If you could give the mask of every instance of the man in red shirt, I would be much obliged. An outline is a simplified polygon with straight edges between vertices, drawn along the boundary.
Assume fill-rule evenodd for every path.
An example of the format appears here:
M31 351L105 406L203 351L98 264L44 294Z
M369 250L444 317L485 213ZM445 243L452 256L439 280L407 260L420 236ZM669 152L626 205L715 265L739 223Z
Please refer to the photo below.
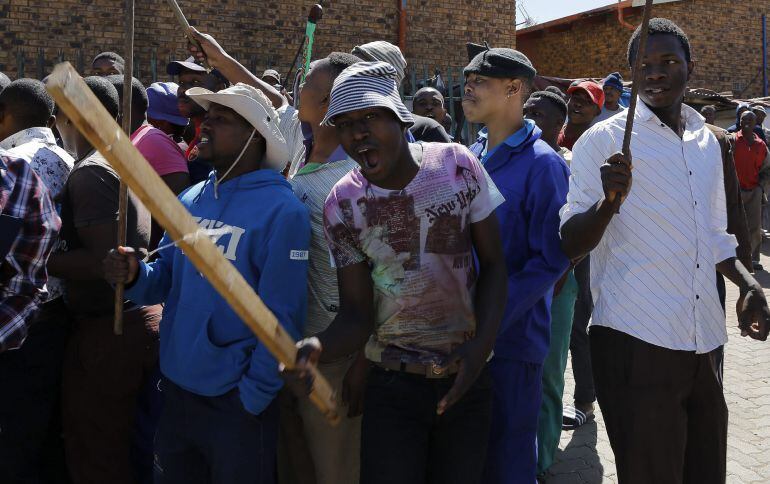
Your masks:
M766 145L754 131L757 121L756 116L750 109L742 113L740 120L740 129L735 135L736 140L734 157L751 239L753 265L755 270L763 270L759 262L759 254L762 240L761 225L761 209L763 194L763 185L767 180L768 170L770 166L768 159L768 150Z

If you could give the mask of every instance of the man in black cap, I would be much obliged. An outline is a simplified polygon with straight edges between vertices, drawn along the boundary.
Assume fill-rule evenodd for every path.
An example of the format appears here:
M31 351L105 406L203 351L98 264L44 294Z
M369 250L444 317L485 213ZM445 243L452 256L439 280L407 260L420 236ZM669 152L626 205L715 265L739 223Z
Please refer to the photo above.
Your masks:
M214 92L221 90L229 85L227 79L216 69L209 71L203 66L195 62L193 56L183 61L172 61L167 66L167 74L178 77L177 101L180 114L190 120L190 126L194 128L194 135L185 154L188 163L191 184L195 184L206 179L211 169L210 165L198 159L198 144L200 137L200 128L205 114L204 110L186 95L187 90L193 87L202 87Z
M478 142L470 148L482 161L489 175L506 199L497 209L506 258L507 276L507 303L490 366L494 382L493 416L484 481L489 484L536 482L536 434L542 395L543 364L549 347L550 331L550 308L554 285L569 266L569 261L561 249L558 231L559 210L566 200L569 171L565 162L541 137L541 131L533 120L523 119L523 104L528 98L536 71L526 56L515 50L502 48L485 48L478 51L464 71L466 79L463 106L467 121L486 124Z

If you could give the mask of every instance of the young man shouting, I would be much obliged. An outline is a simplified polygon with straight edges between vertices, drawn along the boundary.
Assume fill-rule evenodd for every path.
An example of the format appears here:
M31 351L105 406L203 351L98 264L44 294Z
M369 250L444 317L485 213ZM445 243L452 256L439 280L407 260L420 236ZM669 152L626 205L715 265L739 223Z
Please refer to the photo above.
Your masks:
M299 357L333 361L363 348L372 366L365 391L361 448L361 484L480 483L490 424L491 382L485 365L493 346L503 308L506 282L497 220L493 212L502 199L477 160L463 146L439 143L409 144L403 135L414 119L398 97L396 69L383 62L364 62L349 67L335 80L328 111L322 124L335 125L343 148L360 166L337 182L325 203L326 235L338 274L340 310L328 328L302 346Z

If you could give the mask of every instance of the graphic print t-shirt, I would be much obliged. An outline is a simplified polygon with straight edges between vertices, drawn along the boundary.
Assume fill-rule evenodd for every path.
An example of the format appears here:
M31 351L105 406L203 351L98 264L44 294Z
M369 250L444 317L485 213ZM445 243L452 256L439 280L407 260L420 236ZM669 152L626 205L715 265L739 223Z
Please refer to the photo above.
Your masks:
M335 185L325 203L324 214L325 231L331 254L338 269L365 261L370 265L374 291L376 329L366 348L366 357L373 361L389 361L431 364L450 353L455 347L474 336L476 327L473 298L477 274L472 251L470 224L485 220L504 199L476 158L465 147L455 144L426 143L420 168L414 179L401 191L382 189L368 182L359 169L352 170Z

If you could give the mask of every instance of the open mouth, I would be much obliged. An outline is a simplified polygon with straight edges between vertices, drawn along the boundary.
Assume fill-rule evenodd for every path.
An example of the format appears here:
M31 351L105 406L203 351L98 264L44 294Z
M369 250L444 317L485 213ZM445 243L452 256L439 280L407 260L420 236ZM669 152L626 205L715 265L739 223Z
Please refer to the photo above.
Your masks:
M362 148L358 150L358 155L364 167L370 170L376 169L379 165L380 159L377 150L369 148Z
M208 135L202 134L199 140L198 146L199 145L205 145L209 143L210 142L210 138Z
M649 88L645 90L648 94L657 95L661 94L667 91L667 89L663 88Z

